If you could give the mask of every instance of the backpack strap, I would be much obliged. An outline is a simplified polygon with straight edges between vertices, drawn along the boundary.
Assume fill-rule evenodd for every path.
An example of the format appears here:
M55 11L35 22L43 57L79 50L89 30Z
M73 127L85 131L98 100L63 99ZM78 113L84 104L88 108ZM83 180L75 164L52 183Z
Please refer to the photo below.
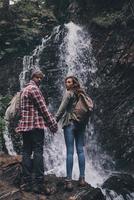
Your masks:
M82 96L87 107L90 111L92 111L94 106L93 103L92 99L86 94L82 94L81 92L81 96Z

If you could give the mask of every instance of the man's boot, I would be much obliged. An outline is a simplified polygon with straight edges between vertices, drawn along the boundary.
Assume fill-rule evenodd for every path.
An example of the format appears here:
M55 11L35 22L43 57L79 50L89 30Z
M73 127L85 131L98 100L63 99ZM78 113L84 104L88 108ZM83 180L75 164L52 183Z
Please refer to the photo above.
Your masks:
M21 190L27 192L32 192L32 181L31 177L23 177L20 187Z
M30 183L25 183L20 186L21 191L30 192L32 192L32 184Z
M70 192L73 190L72 180L69 178L68 177L65 181L64 186L65 189Z

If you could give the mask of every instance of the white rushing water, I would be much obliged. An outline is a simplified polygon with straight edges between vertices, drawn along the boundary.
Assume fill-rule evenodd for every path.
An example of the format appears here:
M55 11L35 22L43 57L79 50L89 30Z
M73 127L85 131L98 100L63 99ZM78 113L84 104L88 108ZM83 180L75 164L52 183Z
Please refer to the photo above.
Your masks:
M72 22L69 23L64 25L67 30L67 32L61 45L60 46L60 55L59 64L62 69L64 72L64 77L70 75L74 75L78 77L82 84L84 84L84 87L87 82L88 77L90 77L92 80L88 83L91 85L95 84L96 86L97 82L93 79L92 78L92 74L94 74L95 73L97 69L95 63L95 57L93 56L92 49L91 39L89 35L84 29L84 28L77 25Z
M120 194L120 195L115 192L116 191L110 190L107 192L104 190L103 192L106 197L106 200L134 200L134 193L131 193L127 192L129 193L125 195L125 197L124 199L124 194Z
M8 122L5 121L5 127L3 135L5 143L6 149L7 147L8 154L13 156L16 155L17 155L17 154L14 149L12 141L11 136L8 129Z

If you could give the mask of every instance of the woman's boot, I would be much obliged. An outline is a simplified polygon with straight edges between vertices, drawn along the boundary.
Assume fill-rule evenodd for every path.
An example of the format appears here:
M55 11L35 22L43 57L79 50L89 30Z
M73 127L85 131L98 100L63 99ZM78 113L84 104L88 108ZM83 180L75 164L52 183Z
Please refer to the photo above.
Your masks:
M87 185L88 184L85 180L85 177L80 177L79 180L79 186L83 187Z

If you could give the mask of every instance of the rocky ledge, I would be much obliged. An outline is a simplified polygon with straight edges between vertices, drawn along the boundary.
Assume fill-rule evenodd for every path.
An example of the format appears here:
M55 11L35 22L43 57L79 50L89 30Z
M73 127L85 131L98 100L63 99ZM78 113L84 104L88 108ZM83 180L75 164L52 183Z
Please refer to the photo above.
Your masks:
M52 193L51 195L37 195L33 193L30 193L22 191L20 183L21 183L21 156L11 156L3 154L1 154L0 157L0 200L32 200L36 199L39 200L105 200L104 196L99 188L94 188L90 185L89 184L84 187L79 187L77 181L73 181L74 188L72 192L69 192L65 191L64 186L64 178L62 177L59 178L54 175L49 175L45 176L45 185L49 185L50 188L54 187L55 188Z

